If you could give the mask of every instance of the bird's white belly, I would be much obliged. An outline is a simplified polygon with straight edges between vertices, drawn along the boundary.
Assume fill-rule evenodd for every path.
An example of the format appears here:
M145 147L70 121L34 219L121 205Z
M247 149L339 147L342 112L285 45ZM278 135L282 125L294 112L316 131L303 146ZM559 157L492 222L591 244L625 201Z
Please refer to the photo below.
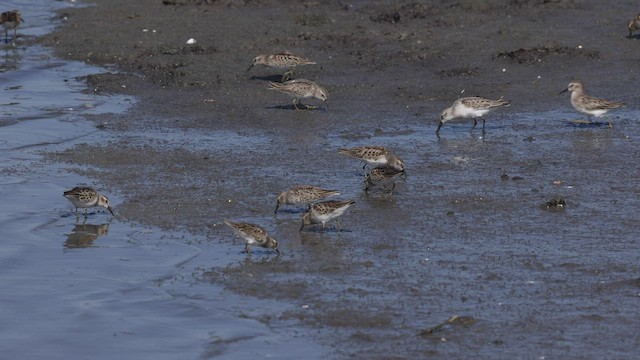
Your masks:
M599 117L607 113L607 110L581 110L583 113L597 117Z
M461 106L459 109L458 113L458 117L462 117L466 118L473 117L478 117L482 116L488 112L490 110L486 109L480 109L482 110L475 109L465 106Z

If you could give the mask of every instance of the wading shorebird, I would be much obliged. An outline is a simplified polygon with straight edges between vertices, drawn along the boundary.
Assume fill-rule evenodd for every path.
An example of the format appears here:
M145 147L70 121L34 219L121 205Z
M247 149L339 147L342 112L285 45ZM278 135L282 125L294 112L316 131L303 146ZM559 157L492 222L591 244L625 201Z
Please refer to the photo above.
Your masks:
M327 90L319 86L319 85L312 81L304 79L293 79L295 80L290 80L283 83L278 83L270 82L269 89L274 89L289 95L293 97L294 99L293 103L295 110L301 110L297 105L304 105L305 109L315 109L315 106L305 105L300 103L300 99L315 98L326 102L328 95Z
M628 37L631 38L633 37L633 32L639 30L640 30L640 14L638 14L630 21L628 25L629 35Z
M368 173L364 180L365 184L365 193L369 193L367 192L374 187L381 185L383 192L387 192L390 196L395 188L395 178L401 175L405 175L405 172L388 166L374 168ZM387 190L389 184L391 184L391 188Z
M451 106L443 111L440 116L440 121L436 133L438 137L441 127L448 121L458 118L473 118L474 122L473 129L477 124L476 116L482 119L483 125L482 131L485 132L485 120L483 116L496 108L510 105L510 101L501 98L497 100L493 100L481 97L465 97L456 100Z
M366 163L363 168L368 164L369 164L375 167L388 166L400 171L404 171L405 167L403 161L386 148L381 146L358 146L360 147L346 148L342 148L338 150L339 153L361 160L365 161Z
M316 224L322 224L322 228L325 229L326 223L341 216L346 210L355 204L355 201L351 200L347 200L343 201L326 201L312 204L307 212L304 213L302 217L302 223L300 229L301 232L305 225ZM337 225L338 233L340 230L340 222L338 218Z
M79 186L64 192L63 196L69 200L76 208L76 213L78 212L78 208L85 208L84 213L86 217L88 207L89 208L99 206L104 207L109 210L112 215L115 215L109 203L109 199L105 196L100 194L94 188L83 186Z
M17 10L13 10L11 11L7 11L0 14L0 24L5 30L5 42L8 43L8 30L13 29L14 31L14 35L12 41L15 41L16 35L16 29L24 20L21 16L20 12Z
M613 127L611 121L605 114L610 110L626 106L624 103L611 101L590 96L584 93L584 88L581 82L577 81L572 81L567 88L561 91L560 94L570 91L571 93L571 103L575 110L584 114L595 117L604 117L608 121L609 128Z
M296 66L316 64L317 63L309 59L286 52L276 53L265 55L260 55L254 58L253 62L247 70L248 71L257 65L261 65L272 68L279 69L284 69L288 70L282 76L281 82L284 82L289 79Z
M233 230L235 234L242 238L246 242L245 251L247 254L251 254L251 246L254 244L261 247L274 250L280 255L277 240L267 234L266 230L259 226L249 223L235 222L224 220L223 222Z
M326 198L331 196L340 195L340 192L336 190L327 190L315 186L303 185L293 187L286 191L281 192L276 200L276 207L273 213L276 213L281 205L308 205L312 203Z

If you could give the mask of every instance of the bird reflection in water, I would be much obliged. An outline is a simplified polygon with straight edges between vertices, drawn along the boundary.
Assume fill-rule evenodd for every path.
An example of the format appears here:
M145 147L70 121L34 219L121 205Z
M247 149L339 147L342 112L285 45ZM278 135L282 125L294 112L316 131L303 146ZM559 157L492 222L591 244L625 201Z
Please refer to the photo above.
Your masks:
M74 248L84 248L93 246L93 242L99 237L108 234L109 224L102 224L98 225L88 224L76 224L73 230L68 235L68 237L64 244L64 247L69 249Z

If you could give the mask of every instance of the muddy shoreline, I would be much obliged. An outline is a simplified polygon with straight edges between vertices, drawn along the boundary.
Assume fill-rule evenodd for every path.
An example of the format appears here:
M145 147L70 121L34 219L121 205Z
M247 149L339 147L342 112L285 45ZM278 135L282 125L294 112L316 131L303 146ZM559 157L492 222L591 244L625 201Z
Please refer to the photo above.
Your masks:
M268 228L282 243L283 256L229 254L231 266L204 270L193 278L218 284L241 294L295 303L300 309L274 315L265 308L260 319L274 327L299 327L317 332L317 341L333 346L336 358L413 358L426 356L499 358L528 357L606 357L612 350L624 356L634 354L638 283L638 260L629 251L638 247L633 201L640 194L628 174L638 174L638 127L633 120L634 94L624 91L637 85L638 40L626 38L626 24L637 11L632 2L619 2L614 6L595 1L542 1L342 2L99 0L94 6L66 11L67 23L39 41L56 49L56 55L112 68L113 72L87 76L88 91L102 94L121 93L135 96L141 101L125 115L101 115L90 118L108 134L109 144L82 144L71 150L47 155L48 159L76 164L79 173L99 180L127 200L115 207L126 219L209 238L211 246L235 240L221 224L223 218L247 220ZM273 216L276 195L289 186L304 183L342 189L344 198L354 198L357 208L344 217L345 232L298 231L300 213L294 210ZM315 59L319 65L303 67L294 76L312 79L329 89L328 107L306 112L291 111L291 99L265 88L280 75L267 67L245 71L256 55L285 49ZM336 153L338 147L369 144L391 146L405 161L409 174L393 197L364 194L360 164ZM615 116L615 128L575 127L566 122L574 116L567 97L557 95L573 78L580 78L598 96L628 102L630 110ZM510 99L513 106L489 115L486 136L471 128L470 120L445 125L439 142L435 134L439 113L461 94ZM475 321L448 326L431 337L416 336L454 315L469 316ZM559 195L567 200L567 211L550 213L539 206Z

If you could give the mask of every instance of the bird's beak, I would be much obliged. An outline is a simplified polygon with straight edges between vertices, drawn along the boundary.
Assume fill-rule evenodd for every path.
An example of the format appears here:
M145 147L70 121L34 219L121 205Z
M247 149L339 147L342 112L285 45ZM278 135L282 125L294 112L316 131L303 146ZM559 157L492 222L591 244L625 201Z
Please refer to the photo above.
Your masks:
M279 208L279 202L277 202L276 205L274 212L274 214L277 214L277 212Z
M304 222L302 222L301 227L300 226L299 231L302 231L304 226Z
M568 88L566 88L559 93L560 94L562 94L568 91Z
M438 126L438 127L436 131L436 134L438 134L441 128L444 124L444 123L441 119Z
M115 216L115 214L112 208L110 206L108 207L107 208L111 214Z
M275 250L278 255L281 255L281 252L280 251L276 246Z
M251 64L246 71L249 72L247 71L251 70L254 65L255 64Z

